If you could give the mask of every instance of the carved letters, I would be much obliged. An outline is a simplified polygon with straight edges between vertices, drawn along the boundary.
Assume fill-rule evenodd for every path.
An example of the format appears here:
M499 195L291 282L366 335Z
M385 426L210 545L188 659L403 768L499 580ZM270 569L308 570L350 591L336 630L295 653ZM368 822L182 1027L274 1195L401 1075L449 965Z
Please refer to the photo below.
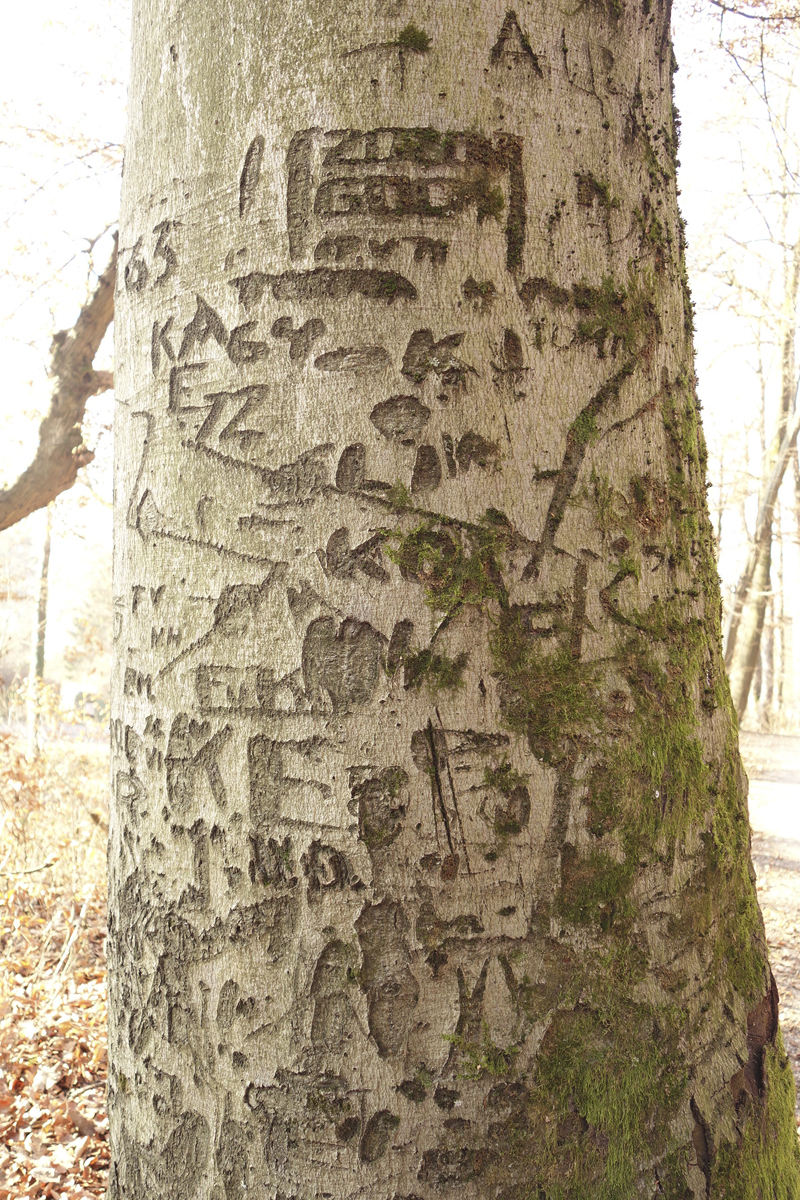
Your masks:
M501 133L492 140L473 133L441 131L430 128L380 128L368 131L349 130L326 133L313 128L294 135L288 153L287 222L291 257L304 259L312 248L312 240L325 245L334 224L338 240L369 227L377 244L397 236L396 229L416 228L424 236L423 221L435 221L447 226L472 211L480 224L488 218L505 221L506 259L510 270L520 265L526 224L525 188L519 139ZM419 257L429 254L432 262L443 261L447 248L439 249L427 238ZM505 42L513 35L509 27Z
M124 263L124 287L134 307L155 292L159 301L146 318L148 400L136 409L139 459L125 486L137 568L115 602L119 639L127 638L114 782L123 828L114 851L125 902L120 944L142 963L123 1036L137 1060L148 1105L176 1116L165 1142L135 1151L139 1178L164 1192L164 1162L172 1155L192 1187L214 1163L216 1198L260 1190L265 1171L295 1196L294 1164L317 1155L320 1168L364 1172L394 1153L409 1106L426 1105L450 1137L466 1131L468 1120L454 1112L467 1041L482 1042L486 991L497 986L520 1022L509 958L535 903L532 867L554 799L551 782L524 740L496 730L510 703L487 650L502 617L580 657L587 610L587 570L551 585L558 619L508 597L540 550L502 511L472 502L476 478L499 490L499 466L514 457L506 409L525 401L534 370L527 322L532 284L518 284L528 219L521 139L513 134L395 126L370 129L300 130L286 149L286 229L270 242L265 232L267 140L258 132L238 151L230 239L217 271L194 288L182 241L189 225L165 219L136 241ZM213 1133L151 1063L191 1061L190 1088L202 1094L211 1073L236 1081ZM511 11L505 17L487 68L541 78L540 61ZM412 1178L446 1183L477 1175L475 1151L459 1146L416 1154ZM493 280L460 261L465 241L494 256ZM455 294L452 312L429 315L433 288ZM491 902L480 901L482 872L495 871ZM174 486L185 492L186 504L169 502ZM301 1132L296 1098L306 1098Z

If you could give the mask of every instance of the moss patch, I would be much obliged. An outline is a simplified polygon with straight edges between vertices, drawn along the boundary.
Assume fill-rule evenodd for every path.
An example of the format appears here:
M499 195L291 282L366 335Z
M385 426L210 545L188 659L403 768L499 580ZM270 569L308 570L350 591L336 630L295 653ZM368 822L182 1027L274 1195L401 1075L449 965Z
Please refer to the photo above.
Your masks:
M413 507L414 503L411 493L403 482L397 481L391 488L387 494L387 501L392 508L398 511L402 511Z
M436 518L427 519L407 534L389 530L385 535L387 556L399 566L404 578L416 581L424 587L427 604L433 609L451 617L467 604L483 604L492 599L504 606L507 602L507 594L499 564L500 551L510 535L510 526L504 515L490 509L478 524L467 525Z
M522 611L512 607L502 612L490 632L489 642L496 673L502 684L503 715L506 725L512 730L525 734L532 750L541 759L554 764L562 760L566 752L566 744L570 738L589 738L598 721L600 709L597 693L597 670L576 660L567 646L559 646L555 651L547 652L531 637Z
M425 31L419 28L412 23L408 23L399 34L396 41L396 45L404 49L419 53L427 53L431 44L431 38Z
M557 910L562 917L575 924L597 924L602 931L609 931L614 924L631 919L634 909L627 896L638 864L629 856L621 863L602 853L593 850L587 857L580 856L573 846L567 844L562 848L561 863L561 884L556 903Z
M534 755L554 769L550 846L560 849L560 873L549 867L533 921L544 951L526 975L508 952L498 958L522 1021L551 1021L536 1061L536 1084L521 1120L506 1118L496 1126L528 1194L540 1200L626 1200L652 1186L655 1162L663 1194L683 1198L691 1142L676 1145L675 1116L690 1103L682 1015L632 1000L638 983L655 977L679 997L687 986L691 1020L708 1022L710 1036L732 1026L731 1010L759 1005L768 975L765 943L749 860L745 792L721 656L719 591L712 533L704 505L705 450L691 371L665 377L645 408L663 424L662 470L640 470L616 486L595 471L580 498L591 507L602 542L602 562L573 561L573 583L547 595L531 590L526 603L512 603L509 581L538 578L534 567L553 550L560 521L574 494L586 451L636 363L648 358L661 332L653 271L620 285L612 279L564 290L546 279L528 279L518 290L528 308L542 301L575 317L577 339L593 345L601 358L624 353L610 386L586 405L568 430L565 457L555 479L542 540L532 545L496 510L472 524L398 505L404 528L384 531L386 554L420 587L443 627L469 605L481 610L505 728L525 738ZM714 1173L710 1196L799 1196L793 1138L786 1139L789 1086L767 1049L764 1067L772 1080L766 1098L737 1109L741 1141L715 1149L711 1129L706 1170ZM491 817L486 797L480 814L498 839L484 857L495 862L509 836L522 830L527 779L506 761L485 770L483 783L509 801ZM475 1021L452 1039L457 1061L469 1078L515 1073L515 1047L497 1047ZM639 926L638 884L664 891L663 930L683 965L657 969ZM587 605L588 574L604 618L604 658L585 660L584 631L598 610ZM570 814L582 796L590 844L564 844ZM431 649L419 659L421 678L430 671L433 690L451 685L450 663L437 664ZM696 949L703 963L700 996L682 974ZM576 926L583 929L580 956L553 944L572 940ZM645 226L655 246L664 233L652 215ZM727 722L729 739L720 753L717 741Z
M586 408L578 415L568 431L575 443L582 445L591 444L595 442L599 436L595 413Z
M578 338L595 344L599 358L605 358L608 342L613 355L622 347L627 354L642 353L647 351L661 331L660 321L654 304L652 281L644 277L632 276L627 288L621 288L609 277L604 278L599 289L583 284L574 286L572 295L573 303L582 315L577 328Z
M507 1076L513 1073L514 1060L520 1050L516 1047L502 1048L495 1045L490 1038L488 1025L483 1021L482 1028L482 1039L478 1041L470 1041L460 1034L447 1035L446 1040L450 1042L460 1054L461 1068L459 1074L461 1078L477 1080L486 1076L495 1077Z
M667 259L668 241L663 224L657 214L651 211L646 215L638 206L634 211L634 215L640 227L642 248L652 254L656 270L660 272L665 268Z
M686 1078L675 1053L677 1046L676 1019L669 1009L655 1013L646 1006L625 1002L608 1011L585 1004L556 1014L541 1044L537 1094L533 1115L538 1107L551 1117L548 1124L535 1123L547 1144L550 1160L539 1181L541 1196L589 1200L623 1200L637 1194L639 1164L669 1144L669 1123L683 1099Z
M714 808L710 835L706 840L707 865L705 882L711 902L712 917L716 934L714 945L714 969L717 977L726 978L742 996L749 1008L763 996L767 975L767 948L750 859L750 831L744 796L744 781L732 724L727 753L723 759L714 786Z
M454 658L449 657L446 652L434 653L429 647L409 655L404 657L404 684L406 688L420 689L424 684L433 694L441 690L453 690L461 687L463 683L463 676L469 660L468 652L461 652Z
M753 1200L759 1196L771 1200L796 1200L800 1193L800 1156L794 1118L794 1085L791 1070L779 1029L775 1046L766 1046L764 1061L766 1092L764 1104L748 1100L742 1140L739 1146L726 1140L719 1148L713 1163L710 1181L710 1194L717 1200Z
M620 201L613 196L607 183L598 180L590 173L576 175L577 189L577 201L580 206L591 208L596 200L605 209L620 208Z
M505 796L511 796L518 787L526 785L529 777L520 773L508 763L504 762L498 768L486 768L484 775L484 784L488 787L495 788Z
M575 308L578 317L577 334L579 340L594 343L600 358L605 358L609 352L614 356L621 348L629 355L648 354L662 330L655 304L655 284L652 275L640 270L636 273L631 272L627 286L622 286L607 275L598 288L582 282L568 290L543 277L528 278L519 286L519 295L524 305L530 309L540 297L556 308Z

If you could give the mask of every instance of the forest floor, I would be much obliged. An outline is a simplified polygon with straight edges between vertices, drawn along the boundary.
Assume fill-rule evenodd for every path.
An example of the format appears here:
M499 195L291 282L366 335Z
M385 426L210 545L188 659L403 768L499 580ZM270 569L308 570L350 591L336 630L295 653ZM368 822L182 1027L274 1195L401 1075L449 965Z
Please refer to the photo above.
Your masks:
M800 736L741 733L740 738L741 751L750 780L749 804L752 833L752 857L757 876L757 887L769 945L771 963L780 998L780 1017L786 1051L792 1063L797 1093L796 1112L800 1122Z
M79 1200L104 1197L108 1163L105 1087L106 1072L105 937L106 932L105 847L107 831L108 753L106 739L61 738L47 745L42 757L32 764L25 758L24 743L12 734L0 734L0 1200L28 1197Z
M106 1060L105 1005L105 841L107 830L108 752L101 739L58 738L33 765L24 756L24 744L14 735L0 733L0 1199L99 1200L105 1193L108 1159L105 1095ZM800 1095L800 737L742 734L742 750L749 773L753 857L774 971L781 999L781 1022Z

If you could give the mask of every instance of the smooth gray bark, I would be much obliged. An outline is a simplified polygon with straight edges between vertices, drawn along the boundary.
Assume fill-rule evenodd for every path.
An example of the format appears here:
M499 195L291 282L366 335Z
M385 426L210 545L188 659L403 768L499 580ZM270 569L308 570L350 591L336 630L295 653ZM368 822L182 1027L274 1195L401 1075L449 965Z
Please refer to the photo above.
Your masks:
M136 4L116 316L116 650L109 869L111 1198L354 1198L706 1196L796 1178L792 1094L749 859L745 789L719 643L719 593L707 513L675 181L668 10L664 4L505 7L494 0L209 5L143 0Z

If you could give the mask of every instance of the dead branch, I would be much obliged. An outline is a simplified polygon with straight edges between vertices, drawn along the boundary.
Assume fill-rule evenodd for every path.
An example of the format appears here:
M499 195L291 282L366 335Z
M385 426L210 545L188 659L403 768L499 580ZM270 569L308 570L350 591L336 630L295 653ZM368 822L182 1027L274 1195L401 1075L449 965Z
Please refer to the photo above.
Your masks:
M61 493L74 485L79 469L93 460L95 454L83 444L82 426L87 399L114 387L112 372L93 370L94 357L113 318L117 262L117 240L116 235L111 258L92 296L83 307L73 328L56 333L51 344L51 373L53 389L49 411L40 426L38 447L32 462L13 484L0 490L0 530L6 529L38 509L45 507Z

